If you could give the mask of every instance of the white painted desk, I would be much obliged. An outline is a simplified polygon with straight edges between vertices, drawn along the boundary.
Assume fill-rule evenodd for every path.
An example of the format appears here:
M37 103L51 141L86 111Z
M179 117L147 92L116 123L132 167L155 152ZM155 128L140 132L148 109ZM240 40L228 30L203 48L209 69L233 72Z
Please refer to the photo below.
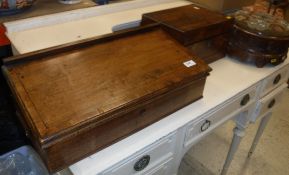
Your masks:
M183 156L191 146L225 122L231 119L236 119L240 132L234 132L237 138L225 167L228 168L233 154L236 149L244 130L251 119L253 122L257 115L253 115L256 110L256 105L263 96L262 92L266 89L265 84L270 81L280 72L282 73L282 80L276 85L271 85L267 93L278 87L282 87L288 74L289 60L278 66L259 69L251 65L242 64L237 61L228 58L224 58L210 65L213 69L207 81L204 93L204 98L170 115L158 122L124 139L105 149L94 154L71 166L70 169L75 175L85 175L100 174L104 175L113 174L123 175L138 174L151 174L158 175L177 174L179 164ZM189 2L180 0L160 0L156 1L136 0L137 1L121 4L116 4L110 8L108 6L99 8L97 7L30 19L23 21L18 21L5 24L8 29L7 34L13 45L16 53L25 53L74 41L104 34L111 33L114 26L124 23L132 24L132 27L139 22L142 13L189 4ZM151 159L149 164L144 170L139 172L134 170L134 166L137 161L145 155L149 155ZM241 107L240 103L246 94L250 94L250 101ZM270 109L265 112L269 113Z
M133 25L137 25L140 22L142 14L145 13L170 8L191 4L190 2L183 0L136 0L128 2L115 4L105 6L99 6L80 10L76 10L39 17L29 18L28 19L10 22L4 24L7 29L7 37L11 40L15 54L21 54L33 51L55 46L96 36L111 33L114 26L125 23L129 23Z
M256 93L262 88L260 88L265 78L283 67L288 73L289 59L283 64L274 68L265 68L261 71L253 66L245 65L227 58L225 58L210 65L214 69L207 81L204 93L204 98L180 110L160 121L129 137L89 157L70 167L75 174L87 175L100 173L110 168L114 165L120 162L133 159L140 152L144 151L149 146L172 133L177 132L177 139L175 142L176 146L175 151L178 155L176 158L176 163L172 174L176 172L181 159L186 152L197 141L228 120L232 119L242 112L242 111L250 113L255 109L255 104L258 94L256 94L256 99L253 98L251 103L240 112L238 108L228 109L227 108L234 100L239 99L252 90L257 90ZM191 127L195 123L199 121L203 121L215 112L224 110L224 108L229 111L212 124L211 128L203 134L196 134L193 138L188 138ZM246 118L247 123L250 118ZM190 139L189 143L186 139Z

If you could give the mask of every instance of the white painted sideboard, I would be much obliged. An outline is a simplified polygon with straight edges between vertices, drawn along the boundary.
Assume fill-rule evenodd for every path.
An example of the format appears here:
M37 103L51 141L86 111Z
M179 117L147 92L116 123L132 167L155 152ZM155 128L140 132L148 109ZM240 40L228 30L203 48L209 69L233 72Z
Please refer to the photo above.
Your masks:
M207 80L203 99L193 103L157 122L134 134L68 167L74 175L176 175L181 161L184 155L194 144L227 121L232 119L236 121L235 135L222 173L225 175L246 128L250 122L254 123L258 119L262 119L262 123L253 145L256 145L274 107L280 100L282 91L287 88L285 84L288 78L289 71L289 59L275 67L265 67L261 69L248 64L244 64L227 57L210 64L213 70ZM7 23L5 24L8 30L7 34L13 45L15 54L20 54L91 37L109 33L118 28L123 28L138 25L142 13L168 8L190 4L190 2L179 0L157 0L153 1L143 0L136 0L131 2L110 6L96 7L29 19ZM252 146L251 153L256 147Z

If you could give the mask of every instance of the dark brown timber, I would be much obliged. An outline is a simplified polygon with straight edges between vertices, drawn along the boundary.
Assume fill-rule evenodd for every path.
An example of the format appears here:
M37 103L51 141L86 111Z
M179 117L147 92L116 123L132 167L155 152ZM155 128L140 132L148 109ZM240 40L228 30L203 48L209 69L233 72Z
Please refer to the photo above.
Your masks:
M138 131L202 97L205 81L211 69L200 59L191 53L158 26L149 26L87 40L72 44L61 46L6 59L4 63L3 70L14 96L21 114L20 118L24 125L30 138L51 172L55 172L64 168ZM190 60L194 61L196 65L187 68L183 63Z
M144 14L142 18L142 25L146 25L154 23L159 23L169 33L182 44L188 47L191 51L193 53L204 60L206 63L210 63L224 57L226 53L227 44L229 35L228 34L232 28L233 24L233 19L225 16L217 12L215 12L199 7L195 5L187 5L189 6L184 6L150 13Z

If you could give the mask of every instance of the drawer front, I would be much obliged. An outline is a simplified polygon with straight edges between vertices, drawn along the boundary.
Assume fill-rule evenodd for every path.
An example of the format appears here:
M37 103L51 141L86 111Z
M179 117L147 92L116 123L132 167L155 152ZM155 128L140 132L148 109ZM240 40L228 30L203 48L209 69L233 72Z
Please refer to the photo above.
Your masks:
M157 142L145 149L125 160L119 163L104 173L102 174L107 175L130 175L151 174L161 174L162 171L165 171L165 165L167 165L170 160L172 160L174 155L175 139L175 134L174 134L170 136ZM155 168L158 167L160 168Z
M218 126L229 119L235 116L241 112L248 109L249 107L254 106L256 98L256 87L254 87L247 90L243 93L237 97L234 98L236 99L223 107L209 114L205 114L206 116L202 119L198 121L192 123L188 125L186 133L186 136L184 144L185 147L188 147L198 140L198 138L207 133L211 131Z
M255 112L254 117L252 120L252 121L256 121L257 118L261 116L267 112L271 110L279 103L282 98L282 94L287 87L287 85L288 84L284 83L282 85L275 89L270 93L266 95L266 96L259 100L258 105L257 103L257 108Z
M274 73L264 80L263 83L261 95L261 97L263 97L274 89L276 88L287 81L288 80L288 76L289 66L287 66Z
M142 173L142 175L167 175L171 174L169 172L169 168L172 164L173 163L173 159L171 158L162 164L153 169L148 171L149 172Z

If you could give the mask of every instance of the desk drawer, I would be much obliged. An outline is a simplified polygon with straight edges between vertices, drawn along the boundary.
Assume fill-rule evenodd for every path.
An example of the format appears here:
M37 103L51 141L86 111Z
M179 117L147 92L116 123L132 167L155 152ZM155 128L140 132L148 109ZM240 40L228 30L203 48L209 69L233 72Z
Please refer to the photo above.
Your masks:
M235 100L229 103L224 105L225 106L209 114L205 114L205 117L204 117L200 120L192 123L188 125L186 133L185 144L184 146L187 147L191 145L200 137L205 134L209 132L227 120L246 110L250 107L255 103L256 95L256 87L254 87L247 90L243 94L238 96L239 97L235 97Z
M168 175L169 173L169 168L172 164L173 159L171 158L169 159L162 164L153 169L143 173L140 174L144 175Z
M146 174L153 175L162 175L162 173L165 175L167 170L168 165L172 162L174 153L175 139L175 134L173 134L164 139L163 139L134 155L119 163L103 173L103 175L142 175Z
M272 110L280 101L282 97L282 94L287 87L287 85L288 84L284 83L283 84L264 97L263 98L259 100L255 113L252 119L251 119L253 122L257 120L257 118L261 116L270 110Z
M266 95L271 91L287 81L288 80L288 76L289 66L287 66L274 73L264 80L263 83L262 89L261 96L262 97Z

